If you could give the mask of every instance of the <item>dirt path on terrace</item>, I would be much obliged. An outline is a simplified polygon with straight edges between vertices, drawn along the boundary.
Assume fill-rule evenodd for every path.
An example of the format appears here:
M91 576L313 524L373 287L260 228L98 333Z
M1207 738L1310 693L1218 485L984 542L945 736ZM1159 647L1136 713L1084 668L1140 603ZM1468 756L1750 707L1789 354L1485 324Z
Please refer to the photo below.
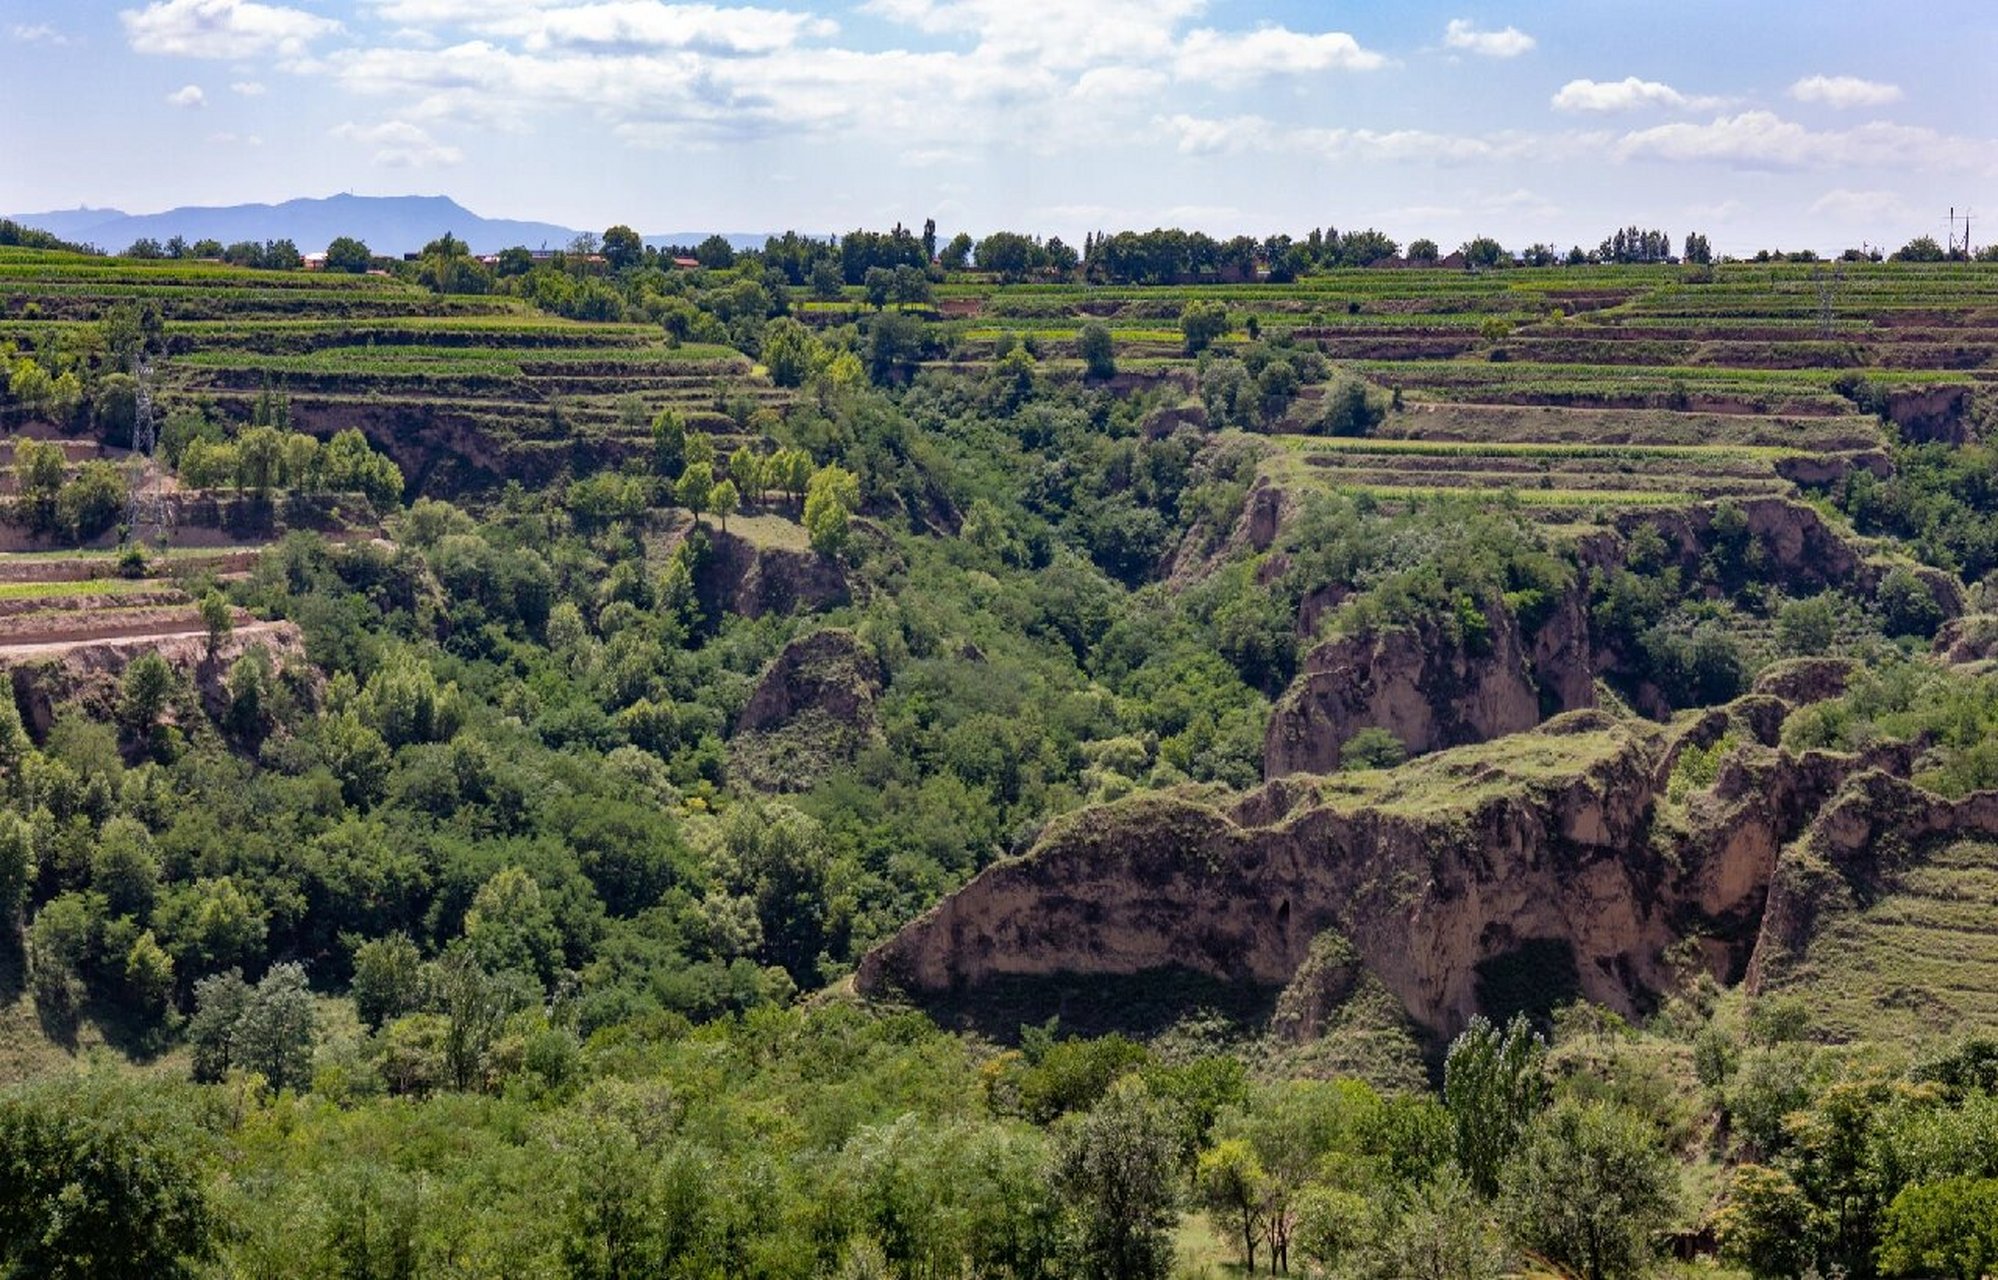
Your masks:
M150 645L173 641L206 641L207 630L198 624L162 622L148 626L125 629L114 634L73 636L62 638L37 637L32 640L0 641L0 663L64 655L77 649L97 646ZM237 626L231 634L238 639L250 639L279 633L287 624L270 622L254 622Z

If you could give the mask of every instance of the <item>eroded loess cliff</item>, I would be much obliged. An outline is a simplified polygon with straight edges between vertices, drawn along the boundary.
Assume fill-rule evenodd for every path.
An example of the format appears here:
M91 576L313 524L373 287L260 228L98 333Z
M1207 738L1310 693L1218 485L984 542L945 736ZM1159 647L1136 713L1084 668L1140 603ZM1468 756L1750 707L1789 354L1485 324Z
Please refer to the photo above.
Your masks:
M730 746L732 771L761 791L792 792L809 789L836 765L848 762L879 739L874 706L882 688L882 674L874 655L849 631L828 628L790 643L764 672L738 720Z
M1582 537L1573 550L1578 575L1567 591L1537 616L1524 620L1497 602L1484 608L1484 625L1473 642L1442 621L1330 636L1309 650L1300 673L1273 711L1265 742L1265 777L1339 769L1344 745L1363 729L1385 729L1413 754L1481 742L1530 729L1554 714L1597 706L1597 679L1622 672L1630 662L1617 637L1600 633L1589 608L1598 584L1627 565L1630 547L1642 530L1686 582L1697 582L1717 540L1720 503L1626 516L1616 527ZM1870 599L1887 572L1809 506L1771 497L1729 503L1753 552L1759 580L1799 596L1836 588ZM1944 616L1954 618L1965 608L1961 588L1946 574L1918 569ZM1629 694L1640 711L1665 719L1673 708L1660 692L1639 681ZM1244 523L1269 519L1261 511L1282 509L1273 498L1251 503ZM1308 598L1304 608L1306 630L1316 631L1324 602Z
M1576 995L1626 1013L1639 1013L1686 976L1688 938L1704 967L1722 980L1739 980L1750 967L1777 858L1854 775L1908 766L1904 758L1785 753L1773 746L1792 704L1762 691L1731 706L1667 726L1582 710L1493 743L1444 751L1390 771L1281 779L1233 802L1193 791L1143 797L1077 814L1057 826L1029 857L994 867L865 958L857 978L863 992L945 996L1024 978L1190 970L1224 982L1293 989L1279 1005L1280 1035L1325 1024L1339 989L1357 982L1313 950L1328 933L1344 939L1367 979L1383 986L1419 1027L1441 1038L1477 1013L1553 1004ZM1726 740L1736 747L1708 786L1673 785L1684 752ZM1833 670L1789 671L1771 684L1794 694L1837 687Z

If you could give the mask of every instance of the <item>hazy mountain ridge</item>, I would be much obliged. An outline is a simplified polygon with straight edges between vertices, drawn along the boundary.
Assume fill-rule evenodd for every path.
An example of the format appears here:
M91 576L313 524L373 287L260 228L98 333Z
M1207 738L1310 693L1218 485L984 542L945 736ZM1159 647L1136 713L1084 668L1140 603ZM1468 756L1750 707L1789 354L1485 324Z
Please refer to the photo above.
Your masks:
M466 241L474 252L488 253L519 245L537 249L566 247L581 230L539 221L487 218L469 211L448 196L376 197L341 195L321 199L297 199L278 204L249 204L209 207L187 206L150 214L130 214L120 210L83 208L11 215L11 220L75 241L117 252L144 237L164 242L177 235L190 241L207 238L230 242L290 239L305 253L321 249L339 235L356 236L379 253L393 255L415 252L447 231ZM689 231L647 236L647 243L660 246L698 243L712 233ZM725 237L739 248L762 247L764 234L729 233Z

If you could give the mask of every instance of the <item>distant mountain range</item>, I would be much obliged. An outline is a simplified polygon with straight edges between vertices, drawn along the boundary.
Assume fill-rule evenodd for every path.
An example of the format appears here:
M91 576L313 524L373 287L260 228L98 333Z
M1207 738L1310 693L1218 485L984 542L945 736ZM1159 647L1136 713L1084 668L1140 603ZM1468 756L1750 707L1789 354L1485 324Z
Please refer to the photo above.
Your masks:
M146 237L163 243L178 235L191 242L209 237L223 242L292 240L302 252L316 252L341 235L357 237L378 254L397 256L418 250L447 231L466 242L474 253L490 253L518 245L533 249L566 247L580 232L550 223L483 218L447 197L375 197L340 195L322 199L298 199L275 205L251 204L220 207L185 207L139 216L112 209L79 209L7 216L14 222L49 232L63 239L117 252ZM647 243L659 246L691 245L709 237L710 232L672 232L646 236ZM764 234L723 233L736 248L760 248L768 237Z

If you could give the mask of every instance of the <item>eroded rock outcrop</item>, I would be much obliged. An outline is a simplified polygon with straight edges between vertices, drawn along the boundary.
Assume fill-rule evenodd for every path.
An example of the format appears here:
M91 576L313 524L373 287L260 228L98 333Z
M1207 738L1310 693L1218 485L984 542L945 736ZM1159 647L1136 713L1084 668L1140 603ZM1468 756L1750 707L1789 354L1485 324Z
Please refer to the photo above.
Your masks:
M695 577L697 591L705 608L720 609L751 619L772 615L819 612L849 602L849 584L838 562L807 549L761 546L736 534L709 529L710 552L700 560Z
M785 792L809 789L832 768L849 761L878 737L874 708L882 686L882 675L873 654L849 631L828 628L793 642L767 667L740 716L731 742L732 764L737 774L761 790Z
M1582 710L1495 743L1441 752L1388 772L1281 778L1223 808L1198 791L1152 795L1081 812L1059 823L1029 857L995 866L864 959L857 978L863 992L962 993L996 982L1060 975L1132 975L1179 967L1229 982L1283 988L1275 1028L1282 1037L1308 1036L1361 980L1379 983L1423 1029L1447 1037L1474 1013L1508 1002L1521 982L1565 982L1571 995L1636 1014L1682 979L1688 938L1715 977L1738 981L1751 964L1777 859L1853 778L1909 769L1906 747L1866 755L1790 754L1775 746L1793 702L1765 691L1669 727ZM1708 785L1686 792L1674 783L1684 752L1725 741L1736 744ZM1803 702L1833 685L1831 669L1801 664L1778 689Z
M1887 572L1807 506L1772 497L1629 515L1615 529L1583 537L1576 549L1578 580L1541 615L1525 623L1500 605L1487 606L1475 635L1442 621L1331 637L1308 652L1299 675L1273 712L1265 743L1265 777L1336 770L1344 747L1363 728L1391 732L1412 754L1480 742L1529 729L1551 716L1597 705L1596 679L1630 669L1628 657L1593 627L1588 605L1596 582L1624 567L1631 541L1641 530L1656 534L1667 564L1677 566L1685 581L1699 583L1716 540L1739 537L1755 548L1759 576L1799 595L1835 588L1869 597ZM1954 618L1965 607L1961 587L1947 573L1915 567L1945 616ZM1301 621L1312 627L1345 596L1340 583L1303 602ZM1631 694L1640 711L1663 718L1673 710L1660 692L1643 685ZM1717 527L1723 518L1739 522L1726 532Z
M210 649L208 638L184 621L177 624L181 629L45 643L0 647L0 670L6 670L25 723L37 737L46 733L60 707L76 705L94 717L115 721L121 702L121 680L126 669L141 653L156 653L188 681L210 717L220 717L230 704L226 681L233 664L257 647L270 657L273 669L307 670L302 632L291 622L261 622L241 613L235 630Z
M1483 639L1469 641L1440 622L1337 637L1311 650L1303 669L1272 714L1264 747L1265 776L1336 771L1345 745L1364 728L1384 729L1413 753L1484 741L1533 728L1546 713L1525 638L1512 614L1496 608L1486 615ZM1591 689L1585 683L1580 689L1555 689L1556 710L1588 705Z

